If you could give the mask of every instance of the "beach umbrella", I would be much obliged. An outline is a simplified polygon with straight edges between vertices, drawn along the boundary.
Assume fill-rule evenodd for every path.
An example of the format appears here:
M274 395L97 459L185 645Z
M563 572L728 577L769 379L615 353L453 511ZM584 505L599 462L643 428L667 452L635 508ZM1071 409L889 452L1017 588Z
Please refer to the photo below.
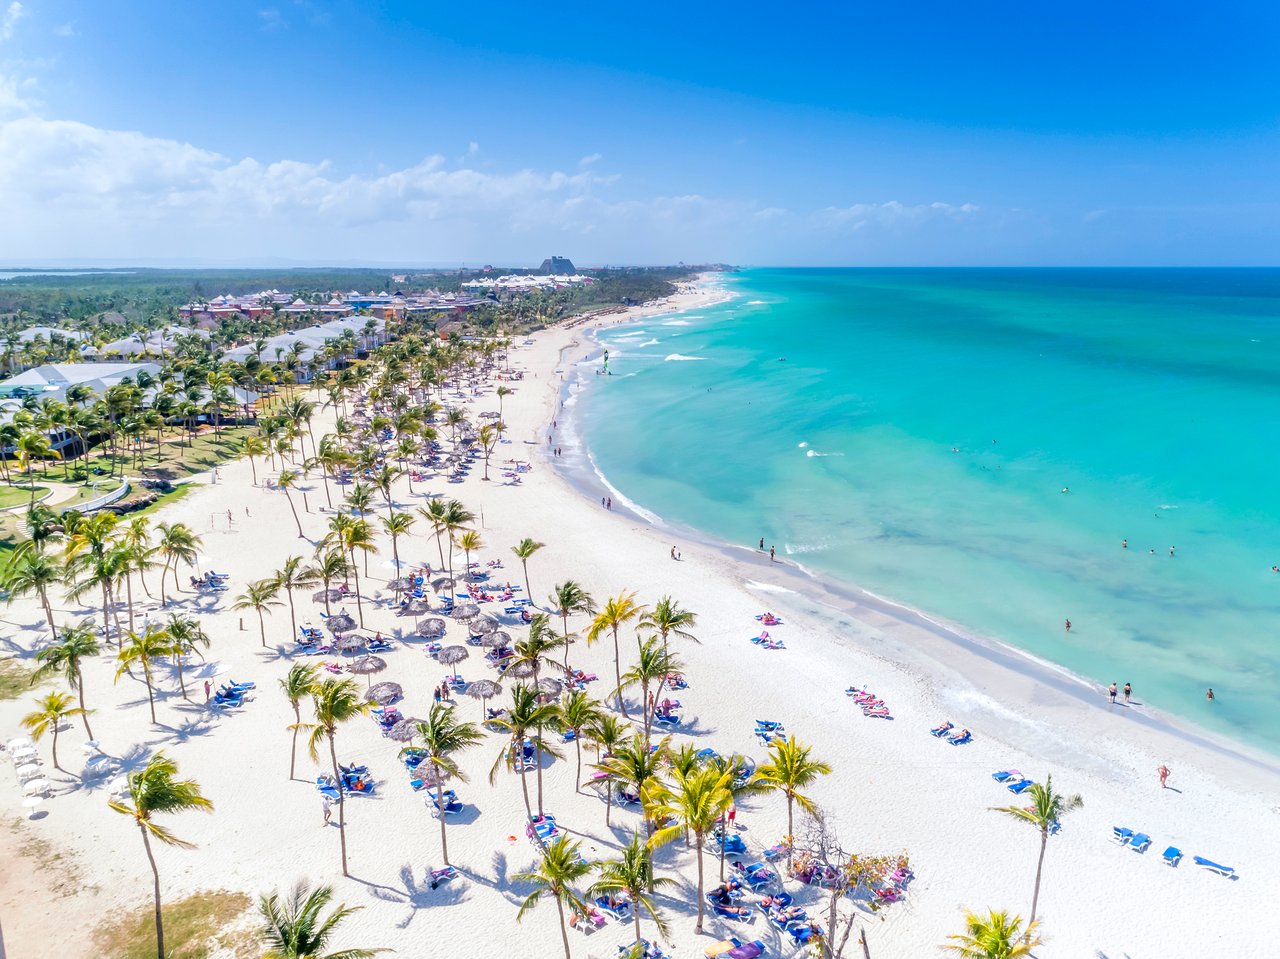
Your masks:
M500 414L496 411L487 411L480 414L480 418L492 419L496 419L500 418Z
M412 584L407 578L398 578L388 581L386 588L395 592L400 592L412 587Z
M510 644L511 638L508 634L503 631L496 631L486 635L480 639L480 646L484 648L495 649L502 648Z
M499 625L496 619L491 616L483 615L471 621L468 625L468 631L470 635L478 637L487 635L496 631Z
M326 628L335 634L353 631L356 627L356 623L354 619L344 611L330 617L325 621Z
M563 683L559 680L552 677L545 677L538 680L535 687L542 693L552 696L559 696L563 689Z
M466 690L466 694L482 701L482 718L487 715L487 700L491 698L502 694L503 688L499 682L491 680L478 680L469 684Z
M436 660L446 665L454 666L470 657L470 652L466 647L459 645L444 647L436 656ZM457 671L455 667L454 672L454 678L457 679Z
M20 782L22 782L39 776L41 772L41 767L38 763L28 762L18 767L16 771L17 776Z
M368 641L366 637L354 634L351 634L337 638L333 644L334 648L343 653L352 652L358 649L362 649Z
M453 588L456 584L454 579L444 576L435 578L431 582L432 590L438 593L444 590Z
M33 747L32 741L26 737L17 737L7 742L6 746L7 750L11 752L24 747Z
M354 674L370 676L386 668L386 661L376 656L366 655L348 664L347 669Z
M367 692L366 699L384 706L396 701L402 697L403 693L402 687L398 684L393 682L383 682L373 685Z
M455 607L452 616L455 620L462 621L467 621L475 618L480 615L480 610L477 604L464 602Z
M446 624L444 620L437 617L427 619L420 627L419 632L425 639L431 640L440 639L445 635L446 629Z
M341 599L343 595L342 591L336 588L331 588L327 589L322 589L312 594L313 601L318 603L331 602Z
M37 810L44 800L42 796L29 796L22 801L22 806L29 810L28 818L34 818Z
M532 676L535 668L534 663L527 661L515 661L504 671L503 676L510 676L519 679L524 679Z
M421 720L412 717L401 720L392 726L386 733L387 738L401 742L409 742L417 732L416 726Z
M47 779L39 778L26 782L23 788L24 794L28 795L41 794L47 793L51 786L51 784Z
M424 599L414 599L399 608L398 615L403 616L412 616L417 618L430 611L429 603Z

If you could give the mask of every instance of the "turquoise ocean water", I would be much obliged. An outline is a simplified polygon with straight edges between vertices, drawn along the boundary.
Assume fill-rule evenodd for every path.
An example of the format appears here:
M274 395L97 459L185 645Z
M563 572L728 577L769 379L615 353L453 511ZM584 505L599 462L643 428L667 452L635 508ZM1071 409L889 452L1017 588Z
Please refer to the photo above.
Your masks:
M1099 684L1132 682L1137 700L1273 752L1280 752L1280 575L1270 570L1280 557L1280 270L788 270L750 270L722 279L735 296L723 305L604 331L612 376L587 377L576 415L596 465L612 484L646 510L739 545L776 544L780 555L1058 663Z

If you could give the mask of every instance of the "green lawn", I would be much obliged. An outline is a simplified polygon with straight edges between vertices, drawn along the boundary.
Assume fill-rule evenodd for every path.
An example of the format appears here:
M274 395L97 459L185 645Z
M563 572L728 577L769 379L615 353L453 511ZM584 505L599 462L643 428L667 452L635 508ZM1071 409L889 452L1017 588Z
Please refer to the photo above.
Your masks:
M139 457L123 453L118 457L112 457L106 446L94 447L87 460L75 458L66 464L69 469L76 470L87 466L91 479L105 479L114 472L117 476L122 468L125 475L136 475L140 469L162 469L171 474L172 478L183 478L209 469L239 455L240 447L244 437L256 431L255 427L245 426L223 427L218 436L211 430L201 433L188 443L185 437L180 438L178 433L169 433L158 457L154 442L147 443L139 465ZM45 468L33 471L34 480L66 482L63 461L46 463ZM103 471L100 475L93 474L95 469Z
M11 486L7 485L0 485L0 509L28 503L31 498L31 486ZM35 490L35 497L37 501L48 492L48 487L36 485Z
M8 700L20 698L32 690L31 680L32 672L16 660L12 659L2 659L0 663L0 700Z
M241 929L229 929L253 904L245 893L223 891L202 893L162 905L166 952L173 959L202 959L216 952L227 950L236 955L257 955L252 937ZM156 955L154 908L149 903L106 922L98 928L95 939L106 959L153 959Z

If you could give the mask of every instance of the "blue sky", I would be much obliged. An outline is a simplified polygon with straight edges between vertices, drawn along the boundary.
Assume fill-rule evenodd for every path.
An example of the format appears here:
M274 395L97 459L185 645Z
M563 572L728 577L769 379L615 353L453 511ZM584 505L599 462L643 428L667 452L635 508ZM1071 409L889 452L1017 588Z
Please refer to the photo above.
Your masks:
M135 0L112 4L43 0L0 0L0 254L0 265L81 261L108 263L533 263L554 252L586 264L715 260L759 264L1274 264L1280 262L1280 68L1280 7L1273 3L1029 3L1018 0L820 4L447 4L289 0L195 4Z

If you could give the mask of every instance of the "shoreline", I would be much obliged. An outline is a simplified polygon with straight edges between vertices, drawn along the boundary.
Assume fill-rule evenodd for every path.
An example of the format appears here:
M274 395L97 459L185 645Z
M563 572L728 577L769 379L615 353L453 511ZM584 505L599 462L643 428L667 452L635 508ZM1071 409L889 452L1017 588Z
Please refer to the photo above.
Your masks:
M559 477L585 500L595 501L593 487L618 500L614 510L625 512L685 549L696 548L716 550L742 581L749 572L780 574L789 581L788 592L803 597L811 590L827 599L811 601L815 612L829 620L853 620L871 626L878 617L889 617L935 640L927 651L914 643L899 643L894 655L936 675L953 672L972 680L976 656L987 665L981 669L1006 671L1056 691L1099 716L1112 712L1104 687L1062 665L996 637L978 634L927 610L875 593L837 575L815 571L790 558L769 562L756 547L732 543L699 529L663 517L642 506L614 484L595 461L583 436L575 401L592 383L579 367L601 355L598 334L606 328L638 324L659 316L673 316L733 299L736 295L716 288L713 300L673 304L662 300L601 323L585 322L574 327L575 339L561 348L558 366L565 368L565 382L559 392L559 435L567 436L565 456L548 459ZM1280 777L1280 754L1271 754L1163 709L1144 705L1141 710L1129 710L1124 717L1152 734L1172 737L1185 746L1201 750L1269 777ZM700 274L694 284L701 287L710 274ZM996 677L988 674L980 678L990 687Z

